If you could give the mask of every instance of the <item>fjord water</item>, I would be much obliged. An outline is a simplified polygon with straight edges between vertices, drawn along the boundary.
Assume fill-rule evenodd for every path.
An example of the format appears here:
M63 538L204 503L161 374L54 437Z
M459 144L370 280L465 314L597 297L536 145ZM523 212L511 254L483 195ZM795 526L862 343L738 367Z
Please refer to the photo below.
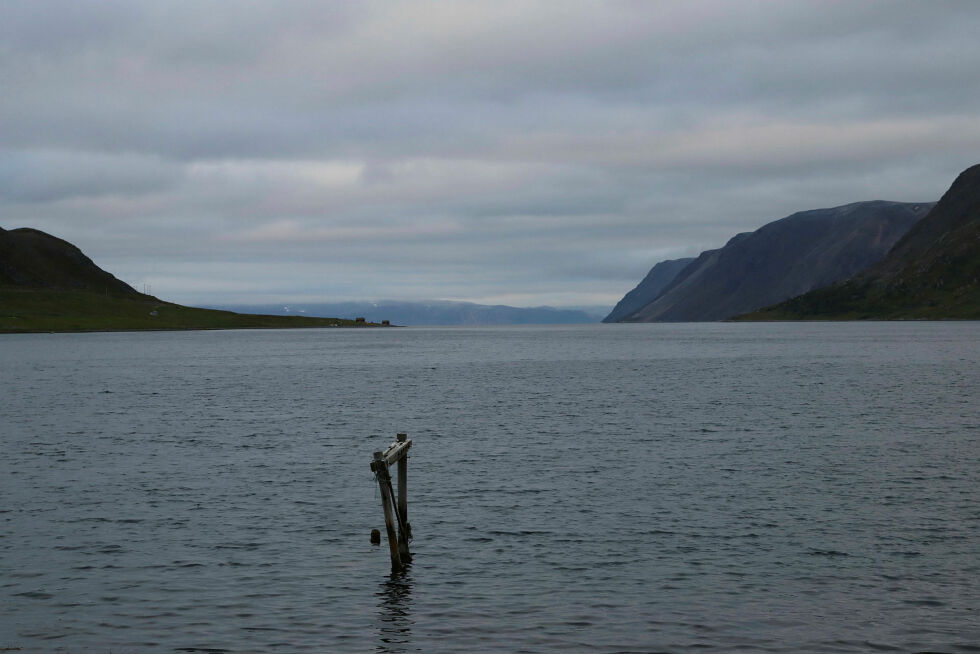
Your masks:
M839 323L835 324L682 324L549 327L0 335L0 647L27 652L401 652L980 651L980 323ZM404 575L390 576L387 547L369 545L369 531L383 526L379 495L367 464L400 430L413 437L408 484L415 561Z

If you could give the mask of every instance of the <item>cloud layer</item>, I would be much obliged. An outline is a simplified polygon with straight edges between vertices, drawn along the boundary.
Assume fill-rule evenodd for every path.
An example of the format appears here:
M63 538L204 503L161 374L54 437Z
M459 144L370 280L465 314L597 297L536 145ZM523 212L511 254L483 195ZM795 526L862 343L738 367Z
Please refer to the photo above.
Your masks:
M34 226L71 241L116 275L165 298L186 303L397 298L564 305L612 304L661 258L691 255L795 211L871 199L935 201L960 170L980 160L980 6L963 2L457 2L166 2L35 0L0 7L0 227Z

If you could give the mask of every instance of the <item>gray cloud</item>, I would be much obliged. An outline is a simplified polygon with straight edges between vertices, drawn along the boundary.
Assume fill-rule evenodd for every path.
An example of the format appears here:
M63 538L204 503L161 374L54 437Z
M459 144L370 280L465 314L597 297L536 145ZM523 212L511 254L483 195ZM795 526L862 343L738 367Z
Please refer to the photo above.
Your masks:
M934 200L980 152L979 7L963 2L590 2L567 4L536 2L105 2L39 0L0 7L0 226L32 225L72 241L121 278L180 302L411 297L564 304L613 303L659 259L693 254L794 211L867 199Z
M23 203L48 204L74 197L94 197L121 194L135 196L163 192L176 186L183 174L183 168L173 162L165 161L153 156L133 153L117 154L32 149L25 151L0 150L0 200Z

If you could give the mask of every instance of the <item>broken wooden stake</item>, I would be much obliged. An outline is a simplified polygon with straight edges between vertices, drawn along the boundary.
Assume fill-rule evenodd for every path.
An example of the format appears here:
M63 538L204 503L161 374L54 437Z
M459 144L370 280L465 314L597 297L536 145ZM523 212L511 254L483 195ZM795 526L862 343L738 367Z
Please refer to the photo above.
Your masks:
M403 433L399 433L396 441L383 452L376 451L370 468L375 474L379 484L392 563L392 570L398 572L412 559L408 544L411 537L411 529L407 519L407 453L413 442ZM398 463L398 495L396 500L389 469L393 463Z

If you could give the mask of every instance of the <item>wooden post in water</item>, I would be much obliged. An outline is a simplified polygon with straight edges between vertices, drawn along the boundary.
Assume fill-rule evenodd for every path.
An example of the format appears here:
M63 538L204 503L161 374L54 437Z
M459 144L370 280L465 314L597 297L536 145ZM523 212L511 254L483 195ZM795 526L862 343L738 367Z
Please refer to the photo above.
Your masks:
M398 508L400 515L405 527L405 533L400 535L404 538L404 552L408 553L408 542L411 538L411 526L408 520L407 515L407 450L404 455L398 461ZM396 437L396 443L405 443L407 440L407 433L398 433Z
M407 545L412 535L407 518L407 452L412 444L406 434L398 433L396 442L383 452L374 452L374 459L371 463L371 470L375 472L379 483L392 562L393 571L398 572L403 568L403 564L411 560L411 554ZM396 503L395 493L392 485L389 468L396 461L398 466L399 489Z
M382 452L378 451L374 453L374 461L371 468L376 472L380 487L381 497L393 571L397 572L402 569L398 540L396 533L392 499L389 494L391 487L387 464L384 460Z

